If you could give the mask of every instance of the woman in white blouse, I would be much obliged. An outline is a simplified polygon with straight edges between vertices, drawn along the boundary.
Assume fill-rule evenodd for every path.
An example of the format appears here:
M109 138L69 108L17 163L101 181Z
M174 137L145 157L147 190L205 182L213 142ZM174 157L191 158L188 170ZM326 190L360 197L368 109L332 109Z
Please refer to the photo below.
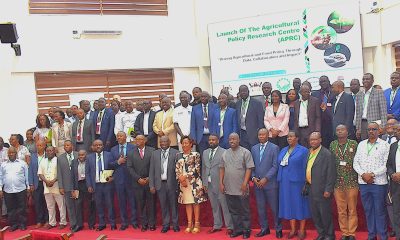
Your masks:
M52 139L51 125L48 117L44 114L39 114L36 119L36 128L33 134L35 141L36 142L40 140L42 140L46 142L47 146L51 146L51 137Z
M268 129L269 133L269 141L277 145L282 149L284 147L288 145L287 141L287 137L289 130L289 123L290 113L288 105L282 102L282 95L280 91L274 90L271 95L272 104L267 107L265 111L264 120L264 126Z
M56 122L53 124L52 129L52 146L56 148L57 157L64 153L65 152L64 147L64 142L67 140L71 140L71 136L72 124L69 122L64 121L65 117L65 113L63 111L59 110L54 113L54 118Z
M12 146L17 149L17 159L20 160L25 161L29 166L31 154L28 149L28 148L23 145L24 141L22 135L18 134L11 134L11 136L9 140L11 146Z

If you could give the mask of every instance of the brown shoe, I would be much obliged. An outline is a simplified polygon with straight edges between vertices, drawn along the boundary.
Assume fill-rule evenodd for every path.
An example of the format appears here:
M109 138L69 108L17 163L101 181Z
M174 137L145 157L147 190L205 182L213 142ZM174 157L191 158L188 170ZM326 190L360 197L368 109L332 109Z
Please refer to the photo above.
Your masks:
M37 223L34 228L37 229L41 228L42 226L43 228L43 224L41 223Z
M298 235L298 239L300 240L304 240L306 237L306 232L304 231L303 233L299 232Z
M209 230L208 229L207 233L210 234L222 231L221 229L217 229L213 228Z
M226 233L227 235L231 235L233 232L233 230L231 229L227 229Z
M59 227L60 230L64 229L66 226L67 225L60 224Z
M48 224L44 227L48 230L51 229L56 227L57 226L53 226L49 224Z

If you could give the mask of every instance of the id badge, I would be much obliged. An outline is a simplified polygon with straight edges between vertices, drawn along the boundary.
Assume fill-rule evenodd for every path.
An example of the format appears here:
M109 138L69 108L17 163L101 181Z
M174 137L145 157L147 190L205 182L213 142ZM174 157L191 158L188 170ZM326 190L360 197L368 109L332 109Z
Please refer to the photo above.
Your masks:
M218 122L218 126L221 126L223 124L219 123Z
M340 161L339 165L342 166L346 166L347 164L348 163L344 161Z
M85 174L81 174L81 178L85 178Z
M331 103L327 103L327 107L331 107L333 105Z

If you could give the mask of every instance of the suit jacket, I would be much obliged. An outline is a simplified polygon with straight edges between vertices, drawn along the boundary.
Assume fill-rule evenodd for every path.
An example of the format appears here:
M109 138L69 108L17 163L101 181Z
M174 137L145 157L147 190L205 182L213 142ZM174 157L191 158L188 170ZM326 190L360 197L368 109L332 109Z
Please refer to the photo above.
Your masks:
M154 187L157 191L160 190L161 186L161 150L163 149L156 149L152 154L152 156L150 162L149 185L150 188ZM167 185L169 190L171 191L175 191L177 190L176 167L177 156L179 152L178 150L171 148L169 148L169 152L167 172Z
M223 128L223 134L224 134L219 144L221 147L226 149L229 148L229 135L234 132L238 133L238 125L236 110L231 108L227 107L224 117L224 121L222 126ZM212 120L209 126L210 133L216 134L220 137L220 112L221 110L219 106L211 113L212 115Z
M318 154L311 169L311 177L310 196L315 200L320 200L324 199L323 194L327 192L333 193L336 180L336 163L335 159L333 155L329 150L322 146L321 145L321 149Z
M311 95L308 101L307 111L308 119L308 127L309 133L316 131L320 132L321 130L321 114L320 103L318 99L312 96ZM297 99L294 105L294 130L298 131L299 127L299 121L300 101L298 100Z
M281 103L277 111L276 116L275 115L273 109L273 105L268 106L266 109L264 117L264 124L267 129L270 130L271 128L280 130L281 131L278 136L282 137L283 136L287 136L289 131L289 121L290 115L289 106L286 104ZM272 137L272 132L269 132L269 137Z
M330 89L330 93L328 97L327 98L327 109L324 111L321 110L321 122L324 124L331 124L332 122L332 110L334 106L333 103L334 102L336 98L332 91ZM313 91L311 94L311 95L319 100L319 104L321 104L324 100L324 92L321 90L317 90L319 91Z
M153 125L155 118L156 114L154 111L150 110L149 114L148 123L148 133L146 145L155 148L157 145L157 137L156 133L154 133L153 129ZM141 112L136 119L134 126L135 131L139 136L139 134L144 135L143 123L144 119L144 114L145 113Z
M177 134L173 121L173 108L171 107L166 113L167 115L164 122L164 129L163 131L165 135L167 135L170 140L170 146L176 146L178 145L177 140ZM157 134L162 131L163 117L164 111L160 111L156 113L155 118L153 125L153 129L156 135ZM157 146L160 147L159 143L160 137L157 137L157 142L158 140Z
M143 159L140 157L139 148L135 146L134 150L129 152L127 156L127 168L134 188L138 188L142 186L137 182L141 178L145 178L149 177L150 167L150 163L152 154L155 150L154 148L147 146L146 146L144 150L144 155Z
M31 159L29 164L28 175L29 184L30 186L34 186L35 191L36 190L38 186L39 180L38 173L37 175L38 169L38 157L37 153L32 153L31 155Z
M191 115L190 134L191 138L198 144L199 144L203 136L204 132L204 121L203 108L203 104L200 104L193 106ZM209 104L208 102L208 109L207 113L208 119L207 117L208 128L211 132L210 126L211 127L213 121L215 122L213 118L214 118L214 114L213 113L217 107L215 104L210 102Z
M60 189L64 189L65 192L74 190L73 189L73 183L71 174L72 166L70 168L67 157L67 153L63 153L58 157L57 166L57 177L58 185ZM71 153L73 154L73 159L77 159L78 155L79 154L75 151Z
M308 149L303 146L299 144L297 144L290 155L288 160L289 164L284 167L288 168L288 173L289 181L291 182L295 182L302 183L306 177L306 170L308 159ZM289 148L289 146L283 148L279 154L278 159L278 163L279 169L278 168L277 182L281 182L283 177L282 176L283 167L280 165L283 159Z
M85 172L86 184L88 188L91 187L95 190L96 188L96 163L97 153L92 153L87 156L87 161L85 165ZM104 170L106 170L110 169L109 166L110 162L112 162L112 156L110 152L103 151ZM106 184L110 184L112 183L108 183Z
M398 152L398 142L396 142L392 144L391 143L390 147L387 164L386 165L387 170L387 174L390 179L390 189L392 192L392 194L397 194L397 192L399 184L398 184L393 181L391 181L391 175L397 172L400 172L400 169L397 169L396 166L396 155Z
M82 136L83 137L83 141L84 149L87 151L91 151L91 146L93 142L95 139L95 129L93 125L93 121L92 121L85 119L84 120L84 124ZM77 137L77 133L79 121L79 119L72 124L72 130L71 135L72 139L71 140L75 150L76 148Z
M264 120L263 122L264 114L264 108L265 108L261 103L261 102L255 99L250 97L249 103L246 115L245 123L248 140L251 146L252 146L258 143L258 131L260 128L264 128ZM241 126L241 115L243 115L241 111L242 101L242 99L236 102L236 109L238 124L238 128L240 132Z
M59 125L57 122L52 125L52 146L54 147L58 147L59 142L59 138L58 134L59 130ZM71 140L71 132L72 124L69 122L64 121L64 131L66 140Z
M77 190L79 189L78 184L79 177L78 174L78 169L79 161L77 158L73 160L71 166L71 175L73 186L73 190ZM88 163L87 159L89 159L86 156L85 165L85 173L86 171L86 167ZM85 182L86 180L86 173L85 175Z
M113 176L115 184L119 185L123 185L128 184L128 186L132 186L132 183L131 178L128 171L127 164L127 163L119 165L118 162L119 156L120 158L120 153L119 144L111 148L111 152L112 160L109 164L110 169L114 170ZM127 143L126 150L126 158L132 151L136 150L136 146L129 143Z
M105 108L104 111L102 118L100 132L100 137L99 139L103 141L103 145L104 144L108 141L112 142L113 141L113 137L115 138L114 132L115 122L115 115L111 109L112 108ZM96 111L93 116L93 125L96 133L97 124L97 120L99 112L100 111Z
M211 148L206 149L203 154L202 157L202 173L201 177L202 177L203 186L208 187L209 189L209 184L210 184L214 187L212 188L215 194L219 192L219 185L220 169L219 165L220 165L222 158L222 156L225 152L227 150L221 147L218 147L214 155L212 162L211 163L209 157L211 150ZM208 182L208 178L209 174L211 178L211 183Z
M376 121L380 121L380 126L383 127L386 125L387 117L387 106L385 98L383 91L375 89L376 88L371 88L371 91L368 102L367 119L368 123ZM364 106L364 100L365 92L359 92L356 96L356 129L361 131L361 124Z
M332 122L333 132L335 132L337 126L342 124L346 126L350 135L354 135L353 130L354 130L353 126L353 122L355 110L355 106L353 98L349 93L343 92L343 93L340 98L341 99L335 99L332 106L332 110L333 120ZM336 108L335 107L336 102L338 102Z
M400 121L400 92L398 89L397 91L392 104L390 104L390 102L391 88L389 88L384 91L384 95L386 100L387 108L387 113L389 114L393 114L396 120L399 121Z
M257 144L252 147L251 152L255 167L252 171L252 176L260 179L264 178L264 177L268 179L268 183L265 185L264 189L271 189L279 187L276 180L278 169L278 161L279 147L271 142L268 142L265 148L260 162L260 144Z

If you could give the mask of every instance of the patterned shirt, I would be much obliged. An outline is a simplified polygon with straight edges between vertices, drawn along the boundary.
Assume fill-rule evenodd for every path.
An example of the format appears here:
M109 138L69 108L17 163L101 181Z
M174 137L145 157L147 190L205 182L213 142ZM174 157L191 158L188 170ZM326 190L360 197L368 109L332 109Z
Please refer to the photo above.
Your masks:
M333 154L335 158L336 164L337 174L337 178L335 188L338 188L342 190L358 187L358 180L357 182L358 177L357 173L353 168L353 163L354 157L356 153L357 147L358 145L356 141L348 139L345 144L340 145L337 140L333 141L330 145L330 150Z

